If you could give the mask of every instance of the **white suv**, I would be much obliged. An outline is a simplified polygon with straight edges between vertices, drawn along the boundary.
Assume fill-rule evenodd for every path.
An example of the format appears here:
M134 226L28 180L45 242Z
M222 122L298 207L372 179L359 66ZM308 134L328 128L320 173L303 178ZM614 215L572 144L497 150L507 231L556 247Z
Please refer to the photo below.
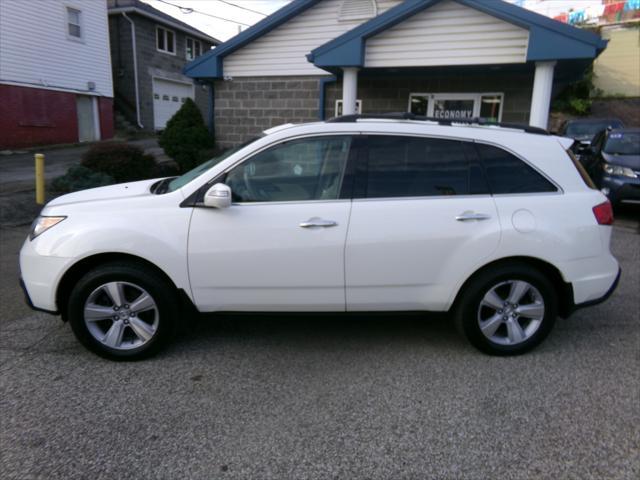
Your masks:
M131 359L150 355L170 339L184 307L193 306L200 312L237 311L351 312L362 311L448 311L471 344L490 354L518 354L530 349L546 338L558 315L567 316L577 307L602 302L615 288L620 269L609 248L613 210L604 195L596 190L567 151L572 141L534 129L399 119L347 116L329 122L282 126L266 131L265 135L178 178L143 181L88 190L59 197L44 207L21 251L20 264L27 301L36 309L57 313L69 321L77 338L92 351L110 358Z

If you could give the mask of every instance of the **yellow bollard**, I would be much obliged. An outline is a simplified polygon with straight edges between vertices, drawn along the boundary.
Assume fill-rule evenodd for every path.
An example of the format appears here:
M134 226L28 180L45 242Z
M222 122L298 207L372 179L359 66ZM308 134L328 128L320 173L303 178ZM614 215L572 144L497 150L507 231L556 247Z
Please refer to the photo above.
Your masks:
M36 193L36 203L41 205L45 203L45 158L44 154L37 153L39 154L35 154L35 171Z

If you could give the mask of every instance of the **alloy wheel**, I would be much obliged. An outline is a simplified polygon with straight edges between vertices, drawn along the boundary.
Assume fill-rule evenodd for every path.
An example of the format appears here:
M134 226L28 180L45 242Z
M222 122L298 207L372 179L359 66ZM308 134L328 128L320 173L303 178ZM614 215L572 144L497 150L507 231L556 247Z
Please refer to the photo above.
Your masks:
M90 294L84 306L84 320L90 334L103 345L116 350L127 350L139 347L151 341L157 331L159 323L159 312L155 300L145 289L132 283L115 281L101 285Z
M491 342L502 345L515 345L523 343L532 337L539 328L545 316L545 304L542 296L536 287L524 280L508 280L495 285L488 290L480 302L477 314L477 320L482 334Z

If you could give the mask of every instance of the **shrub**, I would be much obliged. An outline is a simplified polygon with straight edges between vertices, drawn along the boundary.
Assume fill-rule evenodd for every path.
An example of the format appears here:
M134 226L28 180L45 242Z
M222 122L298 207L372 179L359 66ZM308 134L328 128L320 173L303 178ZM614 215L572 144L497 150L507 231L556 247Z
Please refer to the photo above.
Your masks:
M81 165L93 171L105 174L113 178L117 183L152 178L156 164L153 156L144 154L143 150L137 146L124 143L103 143L94 145L86 152L82 158Z
M167 155L174 159L179 166L181 172L186 172L203 162L199 151L213 146L213 140L206 127L201 114L196 104L188 98L182 106L167 123L166 127L159 139L159 143Z
M87 168L80 165L75 165L70 167L65 175L58 177L51 182L50 189L55 192L65 193L92 188L109 185L116 183L114 179L108 175L99 172L95 172Z

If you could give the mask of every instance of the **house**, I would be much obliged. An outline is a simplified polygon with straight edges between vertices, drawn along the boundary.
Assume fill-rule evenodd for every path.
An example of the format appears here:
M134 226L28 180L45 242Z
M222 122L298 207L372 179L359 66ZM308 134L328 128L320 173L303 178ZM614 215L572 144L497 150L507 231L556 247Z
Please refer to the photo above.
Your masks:
M208 82L214 90L216 140L223 145L233 145L269 127L286 122L312 121L354 112L373 113L407 111L429 116L454 119L480 116L507 122L521 122L546 128L551 98L556 91L579 77L607 45L598 35L556 21L500 0L295 0L289 4L186 66L184 74L201 82Z
M196 84L192 79L181 73L187 62L198 57L220 43L214 38L138 0L108 0L109 29L112 60L116 110L126 117L131 123L141 129L151 131L163 129L168 121L188 97L194 100L206 119L209 111L209 89L205 86Z
M50 0L45 2L25 1L0 1L0 149L28 147L37 145L91 141L113 137L113 92L106 3L98 1L66 0Z

